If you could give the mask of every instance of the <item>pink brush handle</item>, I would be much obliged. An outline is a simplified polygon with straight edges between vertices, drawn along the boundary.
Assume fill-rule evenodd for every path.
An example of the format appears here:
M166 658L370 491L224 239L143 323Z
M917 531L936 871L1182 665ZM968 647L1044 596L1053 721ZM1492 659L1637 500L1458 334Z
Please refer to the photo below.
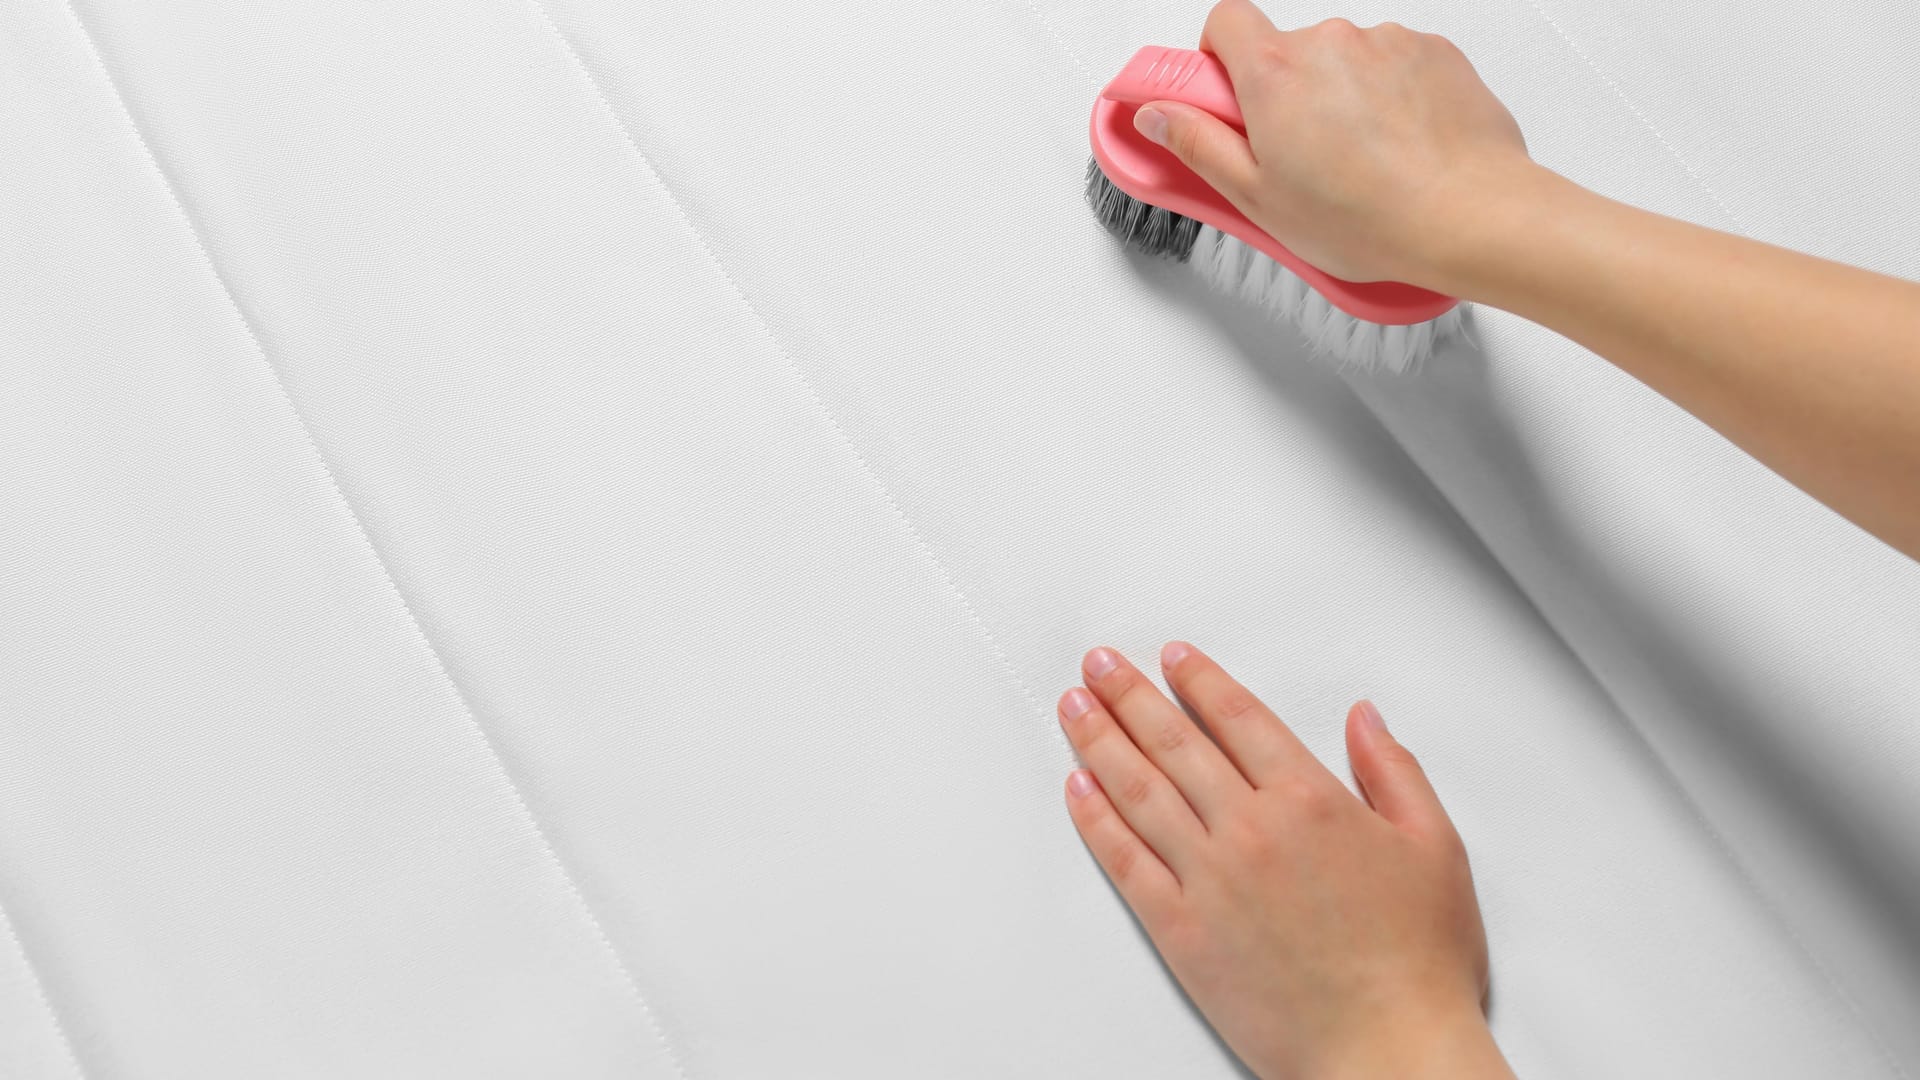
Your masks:
M1207 224L1250 245L1294 272L1336 307L1360 319L1384 325L1407 325L1436 318L1457 305L1457 299L1401 282L1350 282L1330 276L1292 253L1165 150L1145 140L1132 126L1137 107L1151 101L1175 101L1195 106L1244 131L1244 120L1225 70L1211 55L1195 50L1149 47L1140 49L1095 102L1090 131L1094 157L1108 180L1131 197Z
M1229 78L1223 66L1212 56L1202 51L1150 46L1139 50L1103 92L1103 96L1120 103L1137 107L1152 101L1175 101L1195 106L1244 131L1245 123Z

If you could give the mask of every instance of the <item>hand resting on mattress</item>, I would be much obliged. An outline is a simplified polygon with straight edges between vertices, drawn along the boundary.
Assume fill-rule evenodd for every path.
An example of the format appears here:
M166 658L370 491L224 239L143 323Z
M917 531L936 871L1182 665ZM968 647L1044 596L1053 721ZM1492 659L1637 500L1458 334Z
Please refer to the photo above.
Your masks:
M1257 698L1193 646L1175 641L1160 657L1167 682L1205 725L1197 725L1148 678L1111 649L1094 649L1084 658L1083 683L1060 698L1060 722L1085 766L1067 779L1067 802L1079 832L1197 1006L1240 1058L1263 1078L1511 1078L1482 1013L1488 973L1486 945L1464 846L1414 756L1394 739L1371 703L1356 704L1347 718L1347 751L1365 798L1357 798Z

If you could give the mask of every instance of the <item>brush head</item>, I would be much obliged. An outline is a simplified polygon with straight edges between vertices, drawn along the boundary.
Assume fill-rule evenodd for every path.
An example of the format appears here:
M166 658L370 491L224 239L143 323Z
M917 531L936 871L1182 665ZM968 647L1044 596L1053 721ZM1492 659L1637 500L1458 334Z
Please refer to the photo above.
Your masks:
M1130 196L1102 172L1097 159L1088 160L1085 198L1106 230L1128 246L1147 254L1193 264L1210 287L1252 303L1297 328L1317 355L1347 369L1401 373L1412 371L1444 340L1461 329L1461 309L1456 305L1434 319L1403 325L1387 325L1366 321L1341 310L1294 272L1256 248L1212 226Z
M1181 262L1188 261L1202 226L1199 221L1136 199L1124 192L1105 175L1096 159L1089 158L1086 171L1086 199L1098 219L1110 234L1130 247L1152 256L1169 257Z
M1433 352L1438 344L1459 330L1463 309L1457 306L1431 320L1403 325L1385 325L1360 319L1339 309L1299 276L1251 246L1210 226L1201 227L1187 259L1210 286L1229 295L1236 295L1293 324L1317 354L1357 371L1409 373Z

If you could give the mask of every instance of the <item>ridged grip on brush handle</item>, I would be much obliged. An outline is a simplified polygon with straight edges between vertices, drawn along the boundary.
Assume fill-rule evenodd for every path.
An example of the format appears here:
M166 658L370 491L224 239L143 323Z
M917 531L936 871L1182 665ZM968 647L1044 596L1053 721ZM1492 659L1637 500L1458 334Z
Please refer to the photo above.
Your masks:
M1137 106L1153 101L1174 101L1198 107L1242 131L1246 126L1230 80L1221 63L1209 54L1196 50L1161 47L1147 47L1140 50L1105 89L1103 96L1123 104Z

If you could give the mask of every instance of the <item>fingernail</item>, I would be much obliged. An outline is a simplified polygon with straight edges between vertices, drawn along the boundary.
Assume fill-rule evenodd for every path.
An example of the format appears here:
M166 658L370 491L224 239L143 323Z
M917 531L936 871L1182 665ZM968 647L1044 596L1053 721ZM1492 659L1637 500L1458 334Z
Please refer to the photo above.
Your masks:
M1170 670L1175 667L1193 653L1192 648L1184 642L1174 641L1164 645L1161 656L1162 666Z
M1092 695L1082 688L1074 688L1066 693L1063 699L1062 706L1063 715L1068 719L1076 719L1085 714L1092 709L1094 702Z
M1101 647L1093 650L1088 656L1085 663L1086 674L1096 680L1110 673L1118 666L1119 658L1111 649Z
M1087 770L1077 769L1070 773L1067 786L1070 794L1077 798L1083 798L1091 794L1094 790L1095 786L1092 776Z
M1379 733L1386 734L1387 728L1383 718L1376 706L1370 700L1362 700L1356 704L1356 708L1361 724L1369 730Z
M1137 110L1134 119L1136 130L1145 138L1157 145L1165 146L1167 138L1168 118L1163 112L1148 105Z

